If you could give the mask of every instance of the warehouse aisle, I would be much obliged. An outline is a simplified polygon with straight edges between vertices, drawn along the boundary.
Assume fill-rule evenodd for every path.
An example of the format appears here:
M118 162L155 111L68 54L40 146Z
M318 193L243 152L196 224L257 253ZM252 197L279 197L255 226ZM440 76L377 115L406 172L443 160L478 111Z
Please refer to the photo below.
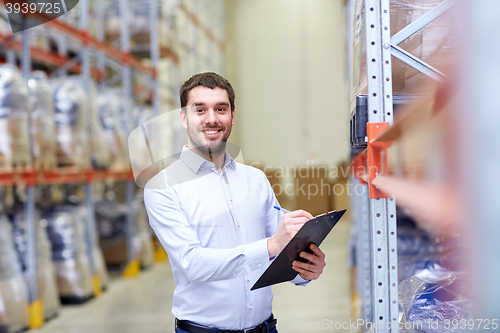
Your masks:
M174 319L170 311L174 284L169 265L157 265L134 279L126 280L120 278L113 280L108 291L101 297L82 306L64 306L59 317L49 322L41 329L35 332L40 333L159 333L172 333ZM327 265L322 277L318 281L314 281L306 287L295 287L288 283L274 286L274 311L279 323L278 328L280 333L301 332L312 332L318 330L318 322L340 323L350 321L350 303L349 280L347 261L347 245L350 223L343 219L321 247L326 255ZM314 330L315 321L317 326Z

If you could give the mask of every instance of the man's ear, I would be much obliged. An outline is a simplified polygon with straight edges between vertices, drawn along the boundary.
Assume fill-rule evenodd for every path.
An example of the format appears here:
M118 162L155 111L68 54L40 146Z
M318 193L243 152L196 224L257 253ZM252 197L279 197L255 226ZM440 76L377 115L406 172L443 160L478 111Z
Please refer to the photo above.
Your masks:
M184 128L187 129L187 119L186 115L187 109L185 108L181 108L179 112L179 117Z
M232 123L231 125L234 126L235 120L235 109L233 109L231 113Z

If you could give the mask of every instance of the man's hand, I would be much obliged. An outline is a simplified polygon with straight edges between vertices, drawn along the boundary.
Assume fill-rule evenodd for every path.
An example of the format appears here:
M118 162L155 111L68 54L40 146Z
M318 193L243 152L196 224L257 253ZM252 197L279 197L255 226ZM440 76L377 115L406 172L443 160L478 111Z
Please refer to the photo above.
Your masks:
M303 210L298 210L285 214L283 217L276 233L268 239L268 247L269 257L271 258L279 254L305 223L309 220L313 219L313 216L309 213Z
M311 254L304 251L303 250L300 254L301 257L307 259L308 263L301 262L296 260L292 262L292 268L299 273L302 278L306 280L314 280L318 278L322 273L323 269L326 265L325 258L325 254L314 244L310 244L310 249L315 253Z

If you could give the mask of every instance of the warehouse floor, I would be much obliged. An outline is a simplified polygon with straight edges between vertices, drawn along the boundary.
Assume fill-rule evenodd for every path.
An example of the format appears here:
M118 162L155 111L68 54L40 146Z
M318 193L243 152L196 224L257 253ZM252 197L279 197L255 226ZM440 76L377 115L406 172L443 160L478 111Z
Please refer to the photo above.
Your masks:
M168 264L160 264L142 273L137 278L131 279L115 278L111 283L107 292L101 297L79 306L65 306L58 317L48 322L38 333L159 333L173 333L174 318L171 313L171 305L174 281ZM335 331L335 323L349 322L351 308L350 304L349 275L347 264L348 251L347 251L350 223L345 219L336 226L320 248L325 252L327 265L322 276L305 287L295 287L289 283L273 286L274 298L273 311L278 320L278 329L280 333L297 332L311 332L321 330L318 323L328 321L328 331Z

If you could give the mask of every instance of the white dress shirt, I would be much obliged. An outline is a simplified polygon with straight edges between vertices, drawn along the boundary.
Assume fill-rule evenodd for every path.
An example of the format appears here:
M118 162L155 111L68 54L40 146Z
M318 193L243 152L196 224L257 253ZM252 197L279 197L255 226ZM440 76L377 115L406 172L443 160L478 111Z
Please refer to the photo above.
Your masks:
M168 255L176 286L174 293L172 312L175 317L208 326L226 329L246 329L260 324L270 316L272 309L272 292L270 286L252 291L249 290L270 264L267 243L268 238L276 232L283 214L272 207L280 205L264 173L256 168L235 162L227 152L220 175L213 164L185 147L181 153L180 158L150 180L144 189L144 198L150 223ZM303 286L309 282L298 275L292 282Z

